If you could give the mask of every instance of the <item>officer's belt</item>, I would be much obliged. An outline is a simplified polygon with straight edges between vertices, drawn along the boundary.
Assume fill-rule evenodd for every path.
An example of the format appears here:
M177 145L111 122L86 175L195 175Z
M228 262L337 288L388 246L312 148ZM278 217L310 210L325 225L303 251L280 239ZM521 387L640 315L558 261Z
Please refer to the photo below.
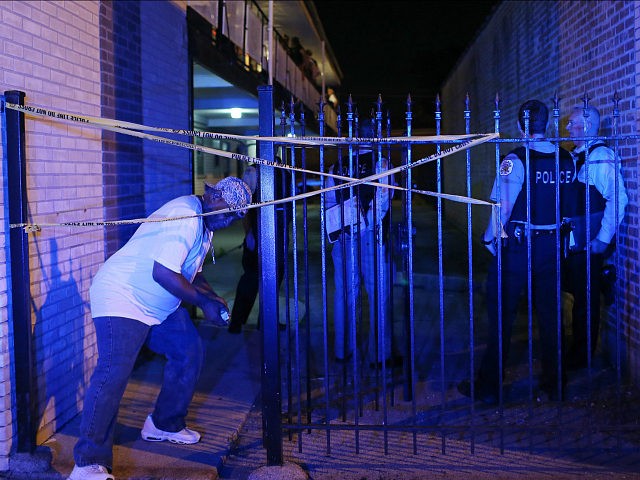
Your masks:
M529 224L529 226L530 230L537 231L555 231L556 229L556 225L554 224L543 225ZM526 228L527 224L527 222L514 220L510 222L512 223L520 225L521 225Z

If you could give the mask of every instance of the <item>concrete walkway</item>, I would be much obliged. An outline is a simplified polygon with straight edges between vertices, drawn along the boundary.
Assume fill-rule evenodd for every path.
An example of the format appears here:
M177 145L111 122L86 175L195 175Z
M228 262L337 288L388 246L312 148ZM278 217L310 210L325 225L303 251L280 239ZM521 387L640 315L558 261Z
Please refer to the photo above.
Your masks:
M470 440L465 437L443 439L438 433L419 436L418 453L413 451L411 433L391 432L386 440L381 431L361 432L357 454L352 430L332 433L328 454L326 431L315 430L284 439L284 467L266 467L266 452L263 448L260 409L261 336L254 326L245 329L241 335L230 335L225 330L198 324L207 347L206 365L187 419L189 427L202 433L202 442L186 446L146 442L140 438L140 430L147 414L152 410L162 377L162 361L159 357L142 358L129 383L119 413L114 456L114 474L118 480L126 480L303 479L308 475L315 480L368 480L441 478L456 479L483 478L603 478L640 478L640 455L616 456L606 452L586 458L577 453L530 452L508 449L501 454L495 440L478 437L472 453ZM435 212L430 208L413 211L417 228L415 261L416 281L416 327L420 336L416 353L418 412L412 421L418 425L429 424L442 416L440 384L431 380L439 376L438 296L437 239ZM468 316L460 292L466 288L466 237L458 231L446 226L443 235L445 245L446 285L445 292L447 353L446 414L468 412L471 402L455 392L455 382L468 374L467 330ZM73 467L72 450L77 438L80 418L76 418L46 443L44 456L51 454L50 465L34 456L15 462L8 478L58 480L65 479ZM232 303L241 268L242 228L237 224L213 238L218 262L206 266L205 273L218 293ZM322 351L321 319L316 309L306 317L311 324L311 349ZM412 404L403 400L402 386L394 385L396 411L403 415L412 412ZM380 412L365 403L361 423L380 423ZM312 273L311 300L318 303L321 290L320 275ZM493 421L497 415L495 409L478 406L478 421ZM521 422L528 413L520 409L507 414L502 421ZM487 259L480 250L477 260L480 273ZM390 422L404 422L404 418L391 415ZM316 365L312 365L313 374L324 374ZM249 322L255 325L256 307ZM481 287L482 274L474 290ZM322 357L314 353L311 357L317 361ZM516 384L522 394L524 386Z

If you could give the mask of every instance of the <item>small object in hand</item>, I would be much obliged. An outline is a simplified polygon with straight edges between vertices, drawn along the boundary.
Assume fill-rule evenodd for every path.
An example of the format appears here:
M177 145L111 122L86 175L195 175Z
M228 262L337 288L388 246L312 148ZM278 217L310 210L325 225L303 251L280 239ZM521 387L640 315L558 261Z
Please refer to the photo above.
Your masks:
M227 309L223 307L221 307L220 312L220 316L223 321L224 323L225 321L225 326L228 326L230 322L230 317L229 313Z

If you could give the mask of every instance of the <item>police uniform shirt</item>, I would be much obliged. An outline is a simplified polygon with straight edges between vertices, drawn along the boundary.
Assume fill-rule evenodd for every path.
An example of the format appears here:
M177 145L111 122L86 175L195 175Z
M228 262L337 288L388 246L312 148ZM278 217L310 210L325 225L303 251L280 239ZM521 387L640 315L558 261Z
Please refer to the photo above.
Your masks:
M618 183L617 189L618 201L618 224L622 221L628 200L621 173L619 162L617 170L615 163L615 152L610 148L604 145L592 150L588 156L589 163L588 167L589 185L593 185L606 201L604 214L600 230L595 238L609 245L616 230L615 211L616 179ZM583 164L577 174L577 180L584 184L586 168ZM575 162L580 154L585 150L584 145L573 150L572 154Z

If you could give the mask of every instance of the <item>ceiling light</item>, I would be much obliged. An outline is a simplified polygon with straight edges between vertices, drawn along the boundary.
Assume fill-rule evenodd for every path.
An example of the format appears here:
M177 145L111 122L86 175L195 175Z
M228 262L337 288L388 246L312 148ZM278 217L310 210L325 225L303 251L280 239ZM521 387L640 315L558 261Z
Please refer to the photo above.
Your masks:
M236 119L238 119L242 118L242 112L240 108L231 108L230 110L230 114L231 118Z

